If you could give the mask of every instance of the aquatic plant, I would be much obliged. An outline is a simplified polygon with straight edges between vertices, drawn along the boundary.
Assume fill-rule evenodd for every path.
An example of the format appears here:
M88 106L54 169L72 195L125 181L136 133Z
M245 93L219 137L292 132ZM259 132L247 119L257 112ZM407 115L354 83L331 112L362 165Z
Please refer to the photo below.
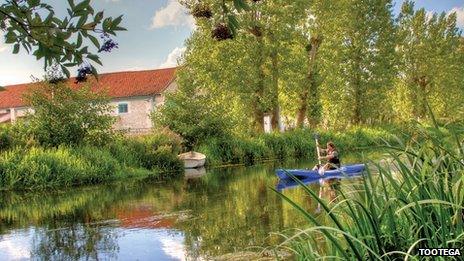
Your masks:
M289 198L282 194L279 195L303 215L312 226L288 237L286 241L280 246L291 250L299 260L313 260L319 258L341 258L347 260L399 260L418 257L418 248L456 248L464 250L464 161L464 146L461 136L450 131L445 131L435 123L433 128L418 125L416 129L417 135L414 139L403 142L399 139L400 145L387 145L392 164L387 166L371 163L379 174L369 171L363 180L362 184L348 191L343 189L338 190L339 195L336 204L329 204L309 188L301 184L308 195L320 203L329 221L322 224L315 214L310 213Z

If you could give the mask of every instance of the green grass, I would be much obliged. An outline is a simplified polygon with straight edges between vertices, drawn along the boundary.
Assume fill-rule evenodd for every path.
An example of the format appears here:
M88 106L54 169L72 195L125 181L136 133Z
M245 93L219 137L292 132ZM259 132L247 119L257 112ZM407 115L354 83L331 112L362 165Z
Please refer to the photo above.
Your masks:
M233 136L222 138L213 138L201 144L195 149L207 155L207 164L211 166L234 164L241 164L250 165L265 160L269 160L294 158L298 159L303 158L314 158L316 151L313 135L316 131L307 129L305 130L296 130L283 133L276 133L264 134L254 137L245 137ZM384 144L384 141L394 141L393 129L379 128L367 128L357 127L343 132L325 131L319 131L321 138L321 142L334 141L341 153L363 149L371 149L377 146Z
M438 127L427 127L419 126L413 139L403 142L399 139L399 145L389 145L389 155L393 160L392 165L386 166L374 165L377 173L368 172L361 184L338 190L338 197L335 203L328 203L309 188L301 184L308 195L320 203L328 222L322 222L318 216L305 210L283 194L279 194L306 218L311 226L291 236L280 246L292 250L298 260L313 260L321 258L330 258L349 260L419 260L417 248L459 248L463 253L464 249L464 151L463 136L451 130ZM457 128L461 134L462 128Z
M171 178L183 173L183 164L177 157L181 142L175 137L160 133L137 138L118 138L106 146L100 147L87 145L77 146L65 146L46 148L35 145L30 147L20 146L11 146L15 142L11 140L3 141L0 132L0 140L5 145L0 155L0 189L12 190L33 189L75 186L102 183L129 177L136 178L150 177L160 179Z

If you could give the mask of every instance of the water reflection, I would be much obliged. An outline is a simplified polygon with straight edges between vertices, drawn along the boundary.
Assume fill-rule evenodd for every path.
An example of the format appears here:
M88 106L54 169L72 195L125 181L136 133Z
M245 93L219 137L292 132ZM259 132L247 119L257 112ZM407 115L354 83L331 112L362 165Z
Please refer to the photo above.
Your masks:
M204 175L196 173L192 176L167 183L144 181L125 182L109 185L67 190L50 193L2 193L0 201L0 260L20 259L24 258L51 260L104 259L157 260L187 259L191 260L215 258L227 254L252 250L257 246L265 247L280 243L282 238L269 234L291 228L307 226L305 220L290 206L269 188L277 185L274 170L278 166L264 165L247 168L239 168L215 170ZM297 188L282 192L310 211L317 209L317 202L308 197L302 189ZM310 188L315 191L319 189L319 184L309 184ZM306 167L314 164L309 162L296 167Z

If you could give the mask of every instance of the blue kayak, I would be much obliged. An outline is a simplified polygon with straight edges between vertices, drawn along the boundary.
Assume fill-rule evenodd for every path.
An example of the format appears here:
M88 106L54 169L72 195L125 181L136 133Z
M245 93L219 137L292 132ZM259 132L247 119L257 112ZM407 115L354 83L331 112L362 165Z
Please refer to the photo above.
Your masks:
M320 173L316 170L298 169L294 169L288 170L280 169L276 170L276 175L281 179L292 179L288 174L289 173L298 178L301 179L311 178L316 179L334 177L338 177L358 175L365 170L365 164L355 164L351 165L345 165L338 169L334 170L329 170L322 172L324 173Z
M299 180L304 184L307 185L314 183L321 183L321 181L326 180L336 179L338 180L348 178L353 178L362 176L363 172L358 172L360 173L353 173L349 175L345 176L333 177L329 177L309 178L304 178ZM281 191L287 189L295 188L300 186L300 183L292 179L280 179L277 185L276 186L276 190Z

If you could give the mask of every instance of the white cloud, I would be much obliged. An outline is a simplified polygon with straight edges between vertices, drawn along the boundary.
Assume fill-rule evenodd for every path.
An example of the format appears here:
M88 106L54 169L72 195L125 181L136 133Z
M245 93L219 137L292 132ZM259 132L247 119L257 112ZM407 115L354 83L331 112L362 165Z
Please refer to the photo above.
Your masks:
M178 239L180 238L173 238L163 237L159 239L161 241L162 247L163 252L170 256L171 257L177 260L186 260L186 255L185 246Z
M166 6L156 11L152 19L151 29L161 28L169 26L174 26L176 27L181 26L185 26L189 27L193 29L195 26L195 22L193 17L189 14L187 9L183 6L176 0L169 0Z
M176 47L175 49L171 51L168 56L164 63L162 63L159 67L159 68L163 68L174 67L178 65L178 61L179 59L185 51L187 49L184 47Z
M457 16L457 25L462 28L464 28L464 7L454 7L447 13L450 14L454 12L455 12Z

